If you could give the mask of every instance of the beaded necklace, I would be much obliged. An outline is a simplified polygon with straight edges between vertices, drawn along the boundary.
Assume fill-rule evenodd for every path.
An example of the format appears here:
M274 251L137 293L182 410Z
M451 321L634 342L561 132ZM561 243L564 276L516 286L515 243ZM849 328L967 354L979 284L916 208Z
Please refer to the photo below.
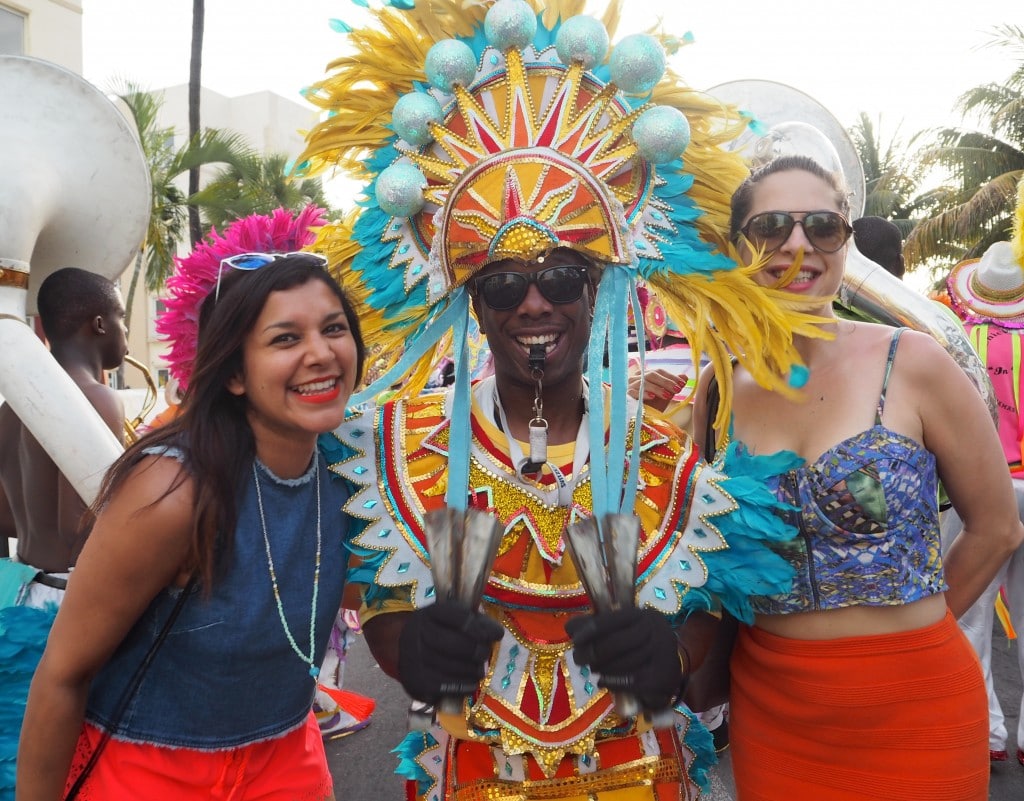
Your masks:
M321 508L319 474L319 458L314 459L314 480L316 488L317 518L316 529L316 556L310 618L310 638L309 655L304 654L299 648L287 622L284 612L272 557L265 516L259 479L255 459L253 463L253 472L256 489L257 500L270 577L279 617L287 639L292 649L303 662L309 666L309 675L317 680L321 668L314 662L316 617L321 559Z

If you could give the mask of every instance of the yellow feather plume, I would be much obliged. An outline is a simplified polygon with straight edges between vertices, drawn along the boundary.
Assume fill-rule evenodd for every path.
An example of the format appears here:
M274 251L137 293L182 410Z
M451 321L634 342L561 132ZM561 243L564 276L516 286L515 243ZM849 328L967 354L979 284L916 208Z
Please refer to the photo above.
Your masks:
M740 267L709 276L701 274L673 275L662 273L647 278L668 315L690 343L694 353L706 353L710 358L720 391L720 401L714 427L720 432L727 430L732 398L732 380L731 357L735 357L760 385L797 399L801 393L787 382L793 365L805 366L792 344L793 336L831 339L832 335L820 327L827 320L812 311L821 300L804 298L780 289L766 288L750 280L766 264L767 254L758 254L750 264L745 265L735 247L730 244L726 251Z

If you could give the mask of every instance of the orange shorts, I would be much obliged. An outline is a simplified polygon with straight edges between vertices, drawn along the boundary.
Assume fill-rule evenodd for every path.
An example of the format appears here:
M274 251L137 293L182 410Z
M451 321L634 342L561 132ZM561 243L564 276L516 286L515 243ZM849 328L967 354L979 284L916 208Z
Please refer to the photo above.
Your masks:
M215 751L203 751L124 742L114 739L109 740L77 797L82 801L138 801L142 799L165 799L177 801L288 801L322 801L331 797L333 786L318 725L312 712L304 725L282 736L235 749ZM86 723L79 738L65 793L70 789L101 738L100 729Z

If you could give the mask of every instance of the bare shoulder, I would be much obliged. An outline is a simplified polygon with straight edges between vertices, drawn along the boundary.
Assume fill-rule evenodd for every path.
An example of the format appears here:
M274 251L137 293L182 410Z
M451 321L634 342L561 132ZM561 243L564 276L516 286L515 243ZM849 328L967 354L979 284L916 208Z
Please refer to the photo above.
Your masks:
M106 549L108 555L114 550L130 550L143 549L183 556L188 546L194 510L195 489L194 482L177 459L161 456L147 456L131 468L123 483L113 494L108 503L101 509L87 545L87 550L94 546Z
M123 401L117 391L104 384L96 382L85 384L79 384L86 398L108 426L120 440L123 440L123 430L125 414Z
M129 496L138 506L149 506L167 502L165 508L169 511L187 510L190 518L195 494L194 482L180 460L171 456L149 455L140 460L131 470L119 494Z
M911 329L897 329L887 325L854 321L854 336L849 339L849 348L843 357L849 360L848 367L865 367L886 362L895 343L895 352L893 362L893 377L900 375L926 376L934 373L935 368L945 369L956 364L946 351L931 335ZM853 369L854 375L860 371Z
M897 329L887 325L860 321L842 321L840 325L850 325L854 334L852 339L857 350L873 357L875 353L880 352L883 356L887 353L891 343L896 335ZM906 329L901 334L916 333Z
M901 373L909 376L916 382L923 384L945 383L953 376L963 376L962 371L950 354L929 334L905 328L900 336L895 363L895 367Z

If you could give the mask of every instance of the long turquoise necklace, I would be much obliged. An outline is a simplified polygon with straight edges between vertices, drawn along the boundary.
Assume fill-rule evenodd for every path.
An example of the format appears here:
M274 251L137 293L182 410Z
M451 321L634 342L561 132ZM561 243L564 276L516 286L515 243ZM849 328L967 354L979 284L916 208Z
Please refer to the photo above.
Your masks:
M319 475L319 458L315 456L314 463L314 480L316 488L316 507L317 511L316 534L316 555L311 607L309 635L310 639L309 654L304 654L299 648L286 620L271 552L257 468L254 459L253 472L256 490L257 501L271 582L280 621L287 639L292 649L300 659L309 666L309 675L315 679L319 676L320 666L314 662L316 618L321 557L321 505Z

